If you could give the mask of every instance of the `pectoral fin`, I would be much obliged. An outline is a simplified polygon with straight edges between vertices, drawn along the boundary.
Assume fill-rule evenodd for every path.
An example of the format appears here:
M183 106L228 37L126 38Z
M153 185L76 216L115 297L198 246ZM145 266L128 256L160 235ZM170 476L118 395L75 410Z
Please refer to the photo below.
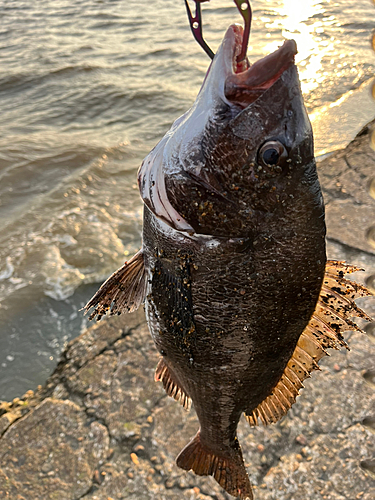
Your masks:
M108 311L112 315L135 311L145 299L147 286L147 280L142 250L141 250L107 279L100 288L83 309L88 312L91 307L95 308L88 319L93 320L96 316L98 322Z
M327 261L322 288L315 310L308 324L299 339L296 347L286 367L282 376L270 395L253 411L249 414L245 413L245 417L251 426L256 426L260 421L265 425L276 422L283 417L294 403L305 380L313 370L319 369L318 361L327 354L326 348L333 348L338 349L343 346L349 349L343 337L343 333L348 330L361 331L359 327L348 318L353 317L360 317L371 321L370 317L355 304L354 300L360 297L371 295L370 291L361 285L344 278L345 275L362 269L336 261Z

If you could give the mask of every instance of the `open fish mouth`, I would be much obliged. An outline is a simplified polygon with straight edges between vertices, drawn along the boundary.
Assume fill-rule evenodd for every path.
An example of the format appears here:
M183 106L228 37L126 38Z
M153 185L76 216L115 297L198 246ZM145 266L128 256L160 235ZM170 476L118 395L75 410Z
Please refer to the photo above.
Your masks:
M226 68L231 67L231 71L227 76L225 81L224 92L226 98L230 103L238 105L244 108L248 106L252 103L275 83L288 68L294 64L294 58L297 53L297 48L295 40L287 40L277 50L252 64L251 65L247 57L241 61L237 59L242 50L243 28L239 25L234 24L229 27L225 36L224 42L227 42L224 57L225 59L230 58L230 65L228 60L225 61Z

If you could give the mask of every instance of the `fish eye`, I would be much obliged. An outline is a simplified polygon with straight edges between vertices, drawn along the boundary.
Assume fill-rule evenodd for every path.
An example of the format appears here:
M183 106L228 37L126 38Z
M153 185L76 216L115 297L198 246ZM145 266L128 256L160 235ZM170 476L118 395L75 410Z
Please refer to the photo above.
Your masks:
M288 156L286 149L282 143L278 141L268 141L262 145L259 151L258 156L258 162L266 166L280 166L284 163Z

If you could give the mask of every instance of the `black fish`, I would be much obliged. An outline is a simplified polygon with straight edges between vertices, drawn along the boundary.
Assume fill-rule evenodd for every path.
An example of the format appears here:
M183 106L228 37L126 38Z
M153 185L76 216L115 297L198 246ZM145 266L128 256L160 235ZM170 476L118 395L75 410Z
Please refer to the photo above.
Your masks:
M199 432L177 457L177 466L200 475L212 475L227 492L243 499L253 497L236 434L237 424L243 412L252 427L261 421L266 425L279 420L293 404L304 380L326 353L325 348L345 346L342 331L358 328L349 320L349 316L367 317L352 300L369 293L363 287L344 279L344 274L358 269L340 262L326 261L324 207L314 159L312 130L304 106L294 56L296 52L295 42L290 40L272 54L250 66L247 59L237 64L237 56L241 50L243 29L233 24L228 30L207 74L205 81L193 107L175 122L167 134L145 159L139 171L139 186L144 205L143 249L106 281L86 306L95 308L92 317L135 310L144 300L149 328L161 357L156 373L167 393L188 408L192 399L200 424Z

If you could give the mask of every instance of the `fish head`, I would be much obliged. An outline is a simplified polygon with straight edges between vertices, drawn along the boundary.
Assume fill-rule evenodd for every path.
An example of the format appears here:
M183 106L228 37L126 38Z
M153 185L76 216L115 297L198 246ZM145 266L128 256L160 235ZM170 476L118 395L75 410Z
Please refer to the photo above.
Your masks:
M200 91L192 108L174 122L170 130L145 159L139 171L139 187L144 202L155 215L175 229L192 234L241 237L253 231L272 215L275 221L293 206L293 210L306 209L321 206L320 191L317 181L313 149L313 138L311 126L304 105L294 56L297 52L295 41L288 40L275 52L252 64L246 59L238 63L237 56L241 51L243 31L241 26L232 25L228 29L207 73Z

